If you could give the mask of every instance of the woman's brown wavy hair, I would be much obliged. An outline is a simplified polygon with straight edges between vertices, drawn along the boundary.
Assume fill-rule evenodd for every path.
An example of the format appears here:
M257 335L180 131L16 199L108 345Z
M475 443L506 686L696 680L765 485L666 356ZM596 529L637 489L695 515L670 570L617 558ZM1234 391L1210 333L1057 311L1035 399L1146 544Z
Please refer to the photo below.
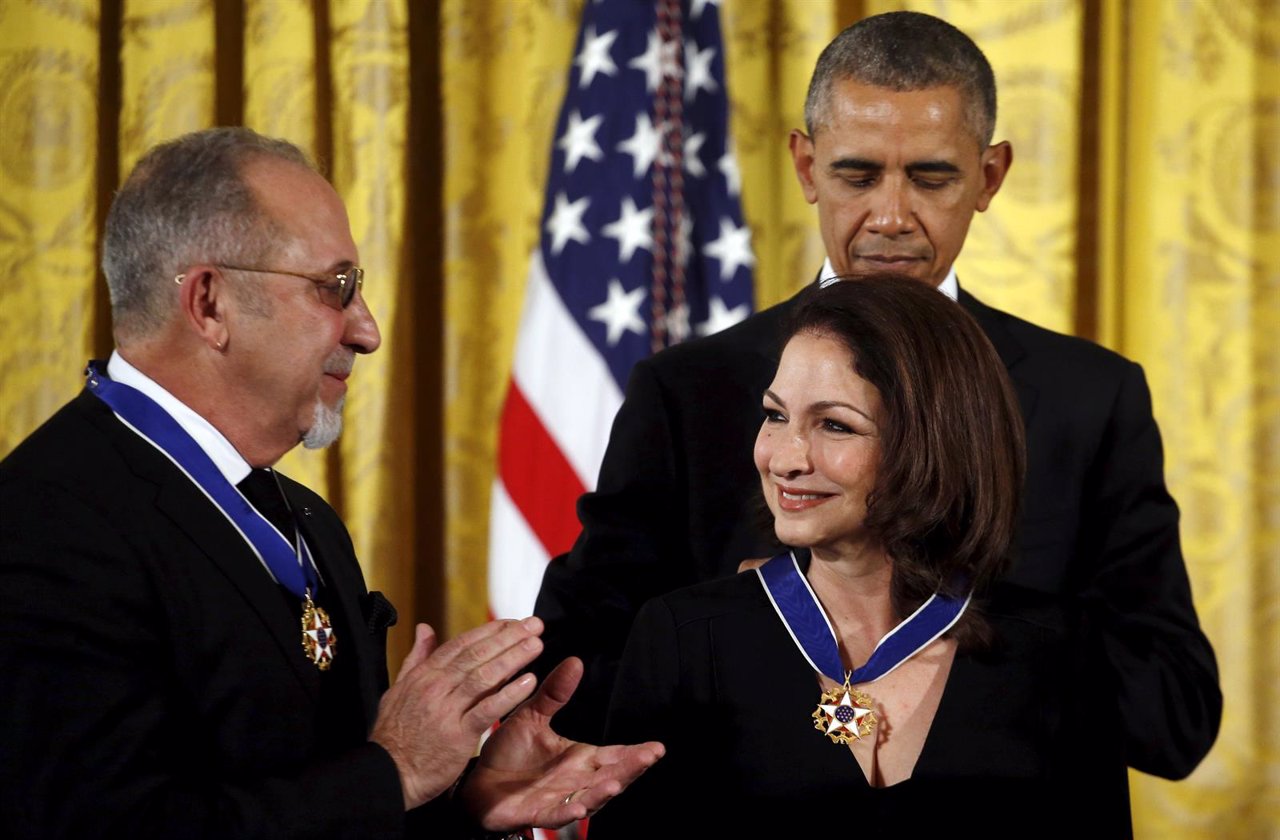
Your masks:
M880 421L882 455L874 486L867 499L866 529L879 537L893 561L892 595L896 612L905 617L936 591L956 596L971 588L980 594L1007 566L1014 539L1025 472L1024 423L1002 361L974 319L959 305L925 283L896 276L874 276L834 283L805 293L791 317L783 342L802 332L836 339L850 351L856 373L879 390L885 412ZM986 625L975 609L953 631L962 644L981 644L987 638Z

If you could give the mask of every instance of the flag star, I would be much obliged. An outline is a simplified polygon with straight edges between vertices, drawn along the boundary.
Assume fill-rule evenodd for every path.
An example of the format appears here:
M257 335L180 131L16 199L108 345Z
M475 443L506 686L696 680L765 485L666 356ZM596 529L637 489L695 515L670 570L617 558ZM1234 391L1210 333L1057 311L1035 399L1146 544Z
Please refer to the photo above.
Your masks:
M584 34L582 50L575 59L574 64L581 68L579 88L588 87L596 74L601 73L607 76L614 76L618 69L610 54L610 49L618 34L616 30L596 36L594 25L589 25Z
M582 222L582 218L590 202L589 196L570 203L563 191L556 195L554 209L546 222L546 231L552 235L552 254L556 255L562 251L569 240L584 244L590 241L590 236Z
M684 88L684 94L686 102L690 102L696 97L698 90L705 90L712 93L719 89L712 72L712 64L717 51L713 46L700 51L694 41L685 41L685 58L686 78Z
M710 335L732 326L744 320L750 313L750 306L746 302L730 309L726 306L720 297L711 297L709 301L709 312L707 320L698 325L696 329L698 336Z
M720 222L720 234L719 238L707 244L703 250L706 255L720 262L720 277L723 283L731 280L737 269L742 266L752 267L755 262L750 245L750 230L747 226L737 227L731 218L723 217Z
M688 304L682 303L669 311L666 316L666 329L670 344L680 343L688 338L690 334L690 314Z
M646 50L628 63L628 67L642 70L646 77L646 90L651 93L657 90L664 75L675 78L681 75L677 54L678 42L672 41L664 44L657 30L649 32Z
M727 149L725 153L720 159L717 165L719 171L725 177L731 196L738 197L741 191L741 174L737 159L732 149Z
M571 173L583 157L598 161L603 158L603 152L597 143L594 136L604 120L603 115L596 115L584 121L577 110L569 114L567 127L565 133L558 141L557 147L566 151L566 171Z
M701 148L706 139L706 133L698 132L691 135L684 139L683 150L686 170L695 177L702 177L707 173L698 155Z
M635 133L629 138L618 144L617 149L633 157L634 161L633 171L634 177L639 178L645 174L659 153L660 145L660 136L646 112L637 113Z
M627 196L622 199L619 218L603 227L602 231L605 236L616 239L619 246L619 263L628 263L637 248L653 251L652 223L654 212L652 207L639 211L631 197Z
M606 324L606 339L609 346L616 345L626 330L640 335L644 334L645 324L639 313L639 308L645 297L646 289L642 286L638 287L630 292L625 291L621 283L616 278L609 281L607 300L589 310L588 317Z
M692 0L690 15L690 20L698 20L705 7L709 5L719 8L720 4L720 0Z

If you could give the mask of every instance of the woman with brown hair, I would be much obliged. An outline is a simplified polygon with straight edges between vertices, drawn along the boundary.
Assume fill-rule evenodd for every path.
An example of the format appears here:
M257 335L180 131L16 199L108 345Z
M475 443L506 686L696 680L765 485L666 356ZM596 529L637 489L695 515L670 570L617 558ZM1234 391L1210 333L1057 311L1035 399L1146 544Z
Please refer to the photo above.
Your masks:
M816 288L793 315L775 378L762 397L763 419L754 452L763 494L784 551L753 572L681 590L650 602L637 618L619 672L609 716L608 741L662 740L666 759L597 818L591 837L649 836L678 825L677 834L741 832L754 837L769 829L864 832L891 829L906 836L934 829L1043 836L1087 828L1129 832L1123 758L1107 745L1089 744L1098 695L1081 672L1079 640L1061 604L996 582L1008 563L1024 473L1023 422L1002 363L971 316L934 289L911 280L882 276Z

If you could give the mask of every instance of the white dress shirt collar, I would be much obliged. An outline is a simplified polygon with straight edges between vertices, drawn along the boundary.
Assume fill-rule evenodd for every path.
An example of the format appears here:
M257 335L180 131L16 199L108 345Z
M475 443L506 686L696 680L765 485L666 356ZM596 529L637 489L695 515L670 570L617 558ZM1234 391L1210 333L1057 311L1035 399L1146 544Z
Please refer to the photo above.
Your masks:
M948 297L954 301L958 299L958 282L954 264L950 268L947 275L937 288ZM824 288L835 280L837 276L829 258L824 261L819 278L819 283Z
M118 352L113 352L107 366L108 376L114 381L134 388L153 400L181 426L210 458L223 476L234 486L250 474L251 467L228 440L209 422L123 358Z

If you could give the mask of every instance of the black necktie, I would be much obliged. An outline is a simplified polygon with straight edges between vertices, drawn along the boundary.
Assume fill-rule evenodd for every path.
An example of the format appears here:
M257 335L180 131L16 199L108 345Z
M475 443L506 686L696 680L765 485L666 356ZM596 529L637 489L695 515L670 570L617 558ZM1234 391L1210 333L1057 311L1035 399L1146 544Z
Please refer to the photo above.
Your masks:
M248 476L236 486L254 507L283 534L290 544L294 544L295 529L293 516L274 475L270 469L258 468L252 470Z

